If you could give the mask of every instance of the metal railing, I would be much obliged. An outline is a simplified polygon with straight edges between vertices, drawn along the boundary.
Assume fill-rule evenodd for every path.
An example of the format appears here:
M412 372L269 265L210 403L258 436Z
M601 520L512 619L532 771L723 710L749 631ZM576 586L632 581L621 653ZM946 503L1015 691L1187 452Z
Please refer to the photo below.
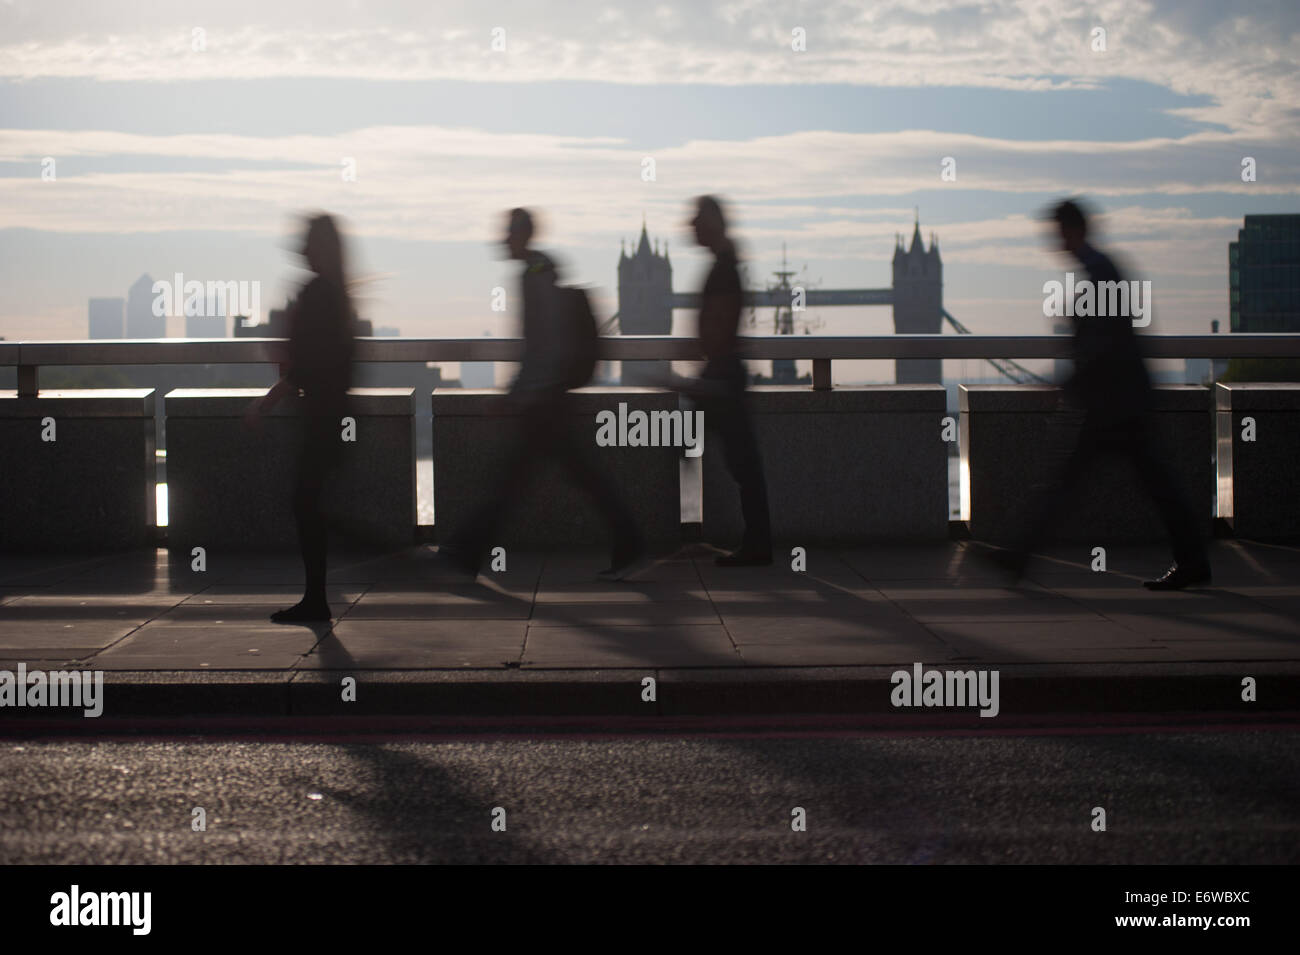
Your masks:
M1071 338L1063 335L1012 336L1006 335L916 335L892 334L869 336L742 336L740 349L745 358L811 360L813 390L830 390L833 360L944 359L1069 359L1072 354ZM40 366L71 366L175 364L246 364L275 363L277 339L156 339L150 340L0 341L0 367L16 366L19 395L37 395ZM362 362L439 362L518 361L522 353L523 339L509 338L428 339L424 338L358 338L355 359ZM1233 333L1204 335L1141 335L1146 355L1153 359L1267 357L1300 358L1300 334ZM600 338L599 357L604 360L700 360L696 339L670 336L614 336Z

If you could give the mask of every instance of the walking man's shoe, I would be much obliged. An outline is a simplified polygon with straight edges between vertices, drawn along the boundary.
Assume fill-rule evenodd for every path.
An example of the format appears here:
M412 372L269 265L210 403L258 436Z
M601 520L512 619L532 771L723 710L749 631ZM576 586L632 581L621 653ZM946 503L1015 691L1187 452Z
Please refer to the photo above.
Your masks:
M274 613L269 617L273 623L282 624L292 624L322 622L327 622L331 620L331 612L326 601L322 598L318 599L304 599L292 607Z
M1144 581L1144 586L1149 589L1158 591L1179 590L1191 586L1209 583L1211 579L1211 570L1208 563L1184 566L1176 563L1167 570L1165 574L1156 579Z

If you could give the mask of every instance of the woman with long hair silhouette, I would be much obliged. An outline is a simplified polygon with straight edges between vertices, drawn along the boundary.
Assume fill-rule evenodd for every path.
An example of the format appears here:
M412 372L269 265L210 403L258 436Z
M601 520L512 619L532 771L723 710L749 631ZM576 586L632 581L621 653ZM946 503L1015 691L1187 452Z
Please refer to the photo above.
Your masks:
M341 419L345 416L351 376L355 314L346 282L344 246L334 217L321 214L308 218L302 254L314 275L303 287L288 314L288 338L281 378L264 397L255 400L245 416L252 426L286 394L299 394L301 434L293 491L293 506L305 575L304 596L298 604L271 615L273 623L327 622L331 616L326 595L327 526L321 503L326 480L342 453Z

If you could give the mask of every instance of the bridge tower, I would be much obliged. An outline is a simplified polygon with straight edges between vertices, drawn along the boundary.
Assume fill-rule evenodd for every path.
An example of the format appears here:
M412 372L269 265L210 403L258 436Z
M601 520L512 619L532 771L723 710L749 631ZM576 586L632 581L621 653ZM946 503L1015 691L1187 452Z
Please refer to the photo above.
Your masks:
M936 237L932 236L929 250L924 249L917 216L910 247L904 248L901 235L897 238L893 259L893 311L895 334L936 334L941 332L943 311L942 280L942 265ZM938 359L895 359L897 383L940 383L942 379L942 361Z
M644 221L637 246L630 256L621 248L618 267L619 334L634 335L670 335L672 331L672 271L666 243L660 255L657 241L652 249ZM624 385L652 384L652 376L662 363L653 361L623 361L621 379Z

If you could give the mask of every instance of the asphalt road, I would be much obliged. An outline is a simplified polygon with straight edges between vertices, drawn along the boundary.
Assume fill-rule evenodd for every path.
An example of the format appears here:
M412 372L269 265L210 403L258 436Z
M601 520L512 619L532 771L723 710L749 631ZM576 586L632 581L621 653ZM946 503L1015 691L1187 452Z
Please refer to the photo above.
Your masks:
M801 738L619 737L416 741L272 742L187 739L116 742L0 741L0 863L333 863L517 862L1101 863L1296 863L1300 853L1300 732L1280 731L1098 733L1094 735L806 736ZM1107 831L1092 831L1093 806L1107 810ZM807 831L792 831L793 808L806 810ZM193 808L205 809L206 831L192 831ZM492 830L494 807L505 809L505 831Z

